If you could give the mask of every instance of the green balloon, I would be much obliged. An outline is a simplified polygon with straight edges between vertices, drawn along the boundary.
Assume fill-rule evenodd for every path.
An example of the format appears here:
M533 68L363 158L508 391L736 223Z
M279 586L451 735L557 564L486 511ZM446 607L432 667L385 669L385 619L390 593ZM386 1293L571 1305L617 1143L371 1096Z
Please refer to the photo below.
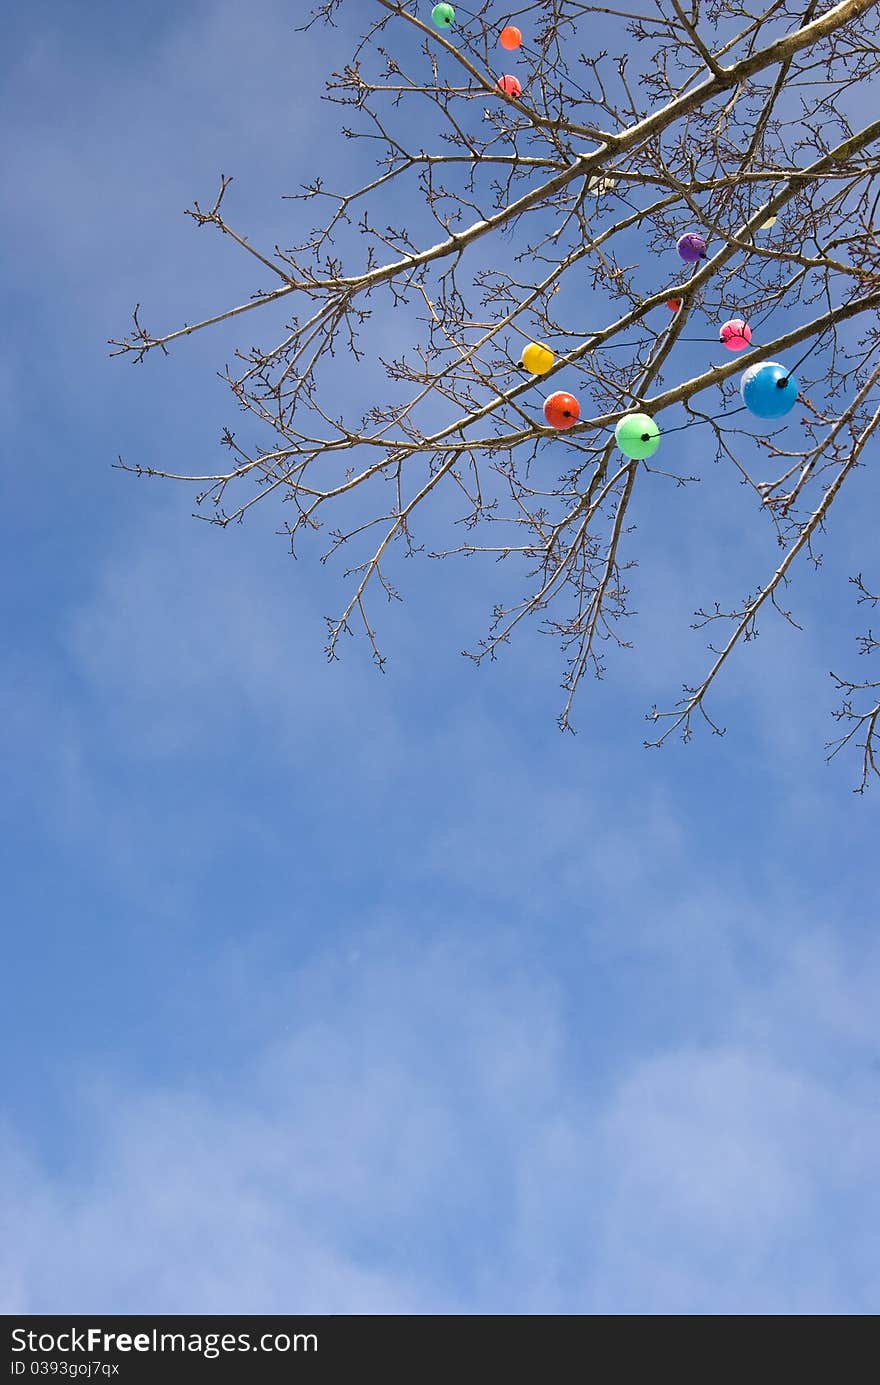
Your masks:
M447 3L441 3L434 6L432 13L432 19L437 28L447 28L453 26L455 19L455 11L452 5Z
M660 441L660 430L655 421L646 414L634 413L625 416L618 421L615 430L616 443L624 455L635 460L641 460L650 457L657 451Z

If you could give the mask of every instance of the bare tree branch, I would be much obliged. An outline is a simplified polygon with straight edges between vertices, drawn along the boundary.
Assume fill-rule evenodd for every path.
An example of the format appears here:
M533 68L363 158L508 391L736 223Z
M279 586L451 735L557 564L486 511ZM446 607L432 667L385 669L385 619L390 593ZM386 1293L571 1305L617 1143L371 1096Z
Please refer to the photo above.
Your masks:
M250 298L167 332L149 332L137 306L131 333L110 345L137 363L199 330L261 310L271 341L239 350L224 376L253 433L249 441L223 429L228 466L119 461L124 470L192 483L204 517L225 527L271 496L290 507L284 529L294 550L317 545L322 562L350 551L350 592L328 625L328 656L358 622L380 667L385 663L369 606L375 593L396 601L398 556L422 552L414 525L430 527L432 556L511 559L486 635L469 657L493 659L529 616L559 640L565 658L563 728L586 672L604 675L606 650L629 647L621 626L631 613L626 573L634 565L632 503L646 485L696 484L675 455L672 434L691 428L756 497L756 524L770 525L781 559L745 602L706 600L696 626L731 626L705 678L670 712L651 711L664 742L676 729L689 738L696 714L717 732L704 703L726 663L768 610L798 626L781 595L800 553L817 563L813 542L878 428L880 268L880 119L857 124L852 96L880 72L876 0L848 0L822 10L822 0L777 0L752 15L736 0L715 0L703 13L676 0L658 0L651 15L572 0L531 0L515 16L527 37L514 62L523 90L514 99L497 88L498 11L484 0L443 33L395 0L325 0L305 24L334 24L342 8L369 25L349 64L328 79L327 101L344 116L342 137L358 147L357 178L316 179L286 194L299 222L296 244L259 247L226 217L227 175L207 210L196 201L188 214L199 228L213 227L274 279ZM800 386L796 410L758 432L733 391L745 365L781 358ZM875 684L837 680L846 730L831 755L864 734L862 790L873 774L877 708L862 703ZM632 411L650 415L662 430L660 464L619 457L614 426ZM347 407L337 389L341 354L358 366L358 379L387 385L388 401ZM544 420L543 398L558 387L578 396L579 419L562 433ZM727 357L717 337L721 321L745 317L753 334L748 352ZM554 360L540 376L523 370L519 354L530 341L549 344ZM717 360L696 373L682 364L691 341L717 342ZM689 267L673 254L677 237L695 229L709 244ZM615 55L596 50L596 14L618 43ZM392 329L400 348L374 347L376 326ZM455 504L458 534L441 533Z

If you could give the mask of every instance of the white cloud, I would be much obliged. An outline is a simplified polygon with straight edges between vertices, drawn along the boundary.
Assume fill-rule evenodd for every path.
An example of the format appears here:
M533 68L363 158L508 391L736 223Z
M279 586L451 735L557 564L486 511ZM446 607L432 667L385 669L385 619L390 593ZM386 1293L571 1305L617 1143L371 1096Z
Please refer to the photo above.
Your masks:
M725 1040L630 1053L615 1076L590 1066L602 1036L585 1021L588 1043L576 1052L561 993L493 933L490 947L462 940L430 943L392 926L374 933L357 957L324 956L294 978L280 980L290 1027L218 1090L197 1092L181 1083L159 1090L85 1084L79 1100L93 1139L77 1174L52 1177L7 1140L2 1179L9 1265L5 1311L400 1312L822 1313L869 1311L877 1277L871 1267L869 1228L880 1139L876 1100L862 1084L830 1082L807 1063L784 1057L780 1034L754 1037L736 1015L748 1015L750 986L741 978L724 993L729 1013ZM817 1016L828 1051L855 1056L851 1031L832 1014ZM798 970L794 969L764 999L787 1013ZM855 977L837 959L834 984L857 1000ZM239 1002L258 1003L244 974Z
M617 1171L616 1188L606 1207L603 1245L608 1274L598 1306L608 1311L774 1313L868 1312L872 1272L856 1237L860 1214L872 1206L871 1167L880 1152L880 1120L872 1107L743 1048L684 1052L644 1063L621 1088L605 1122L604 1143Z

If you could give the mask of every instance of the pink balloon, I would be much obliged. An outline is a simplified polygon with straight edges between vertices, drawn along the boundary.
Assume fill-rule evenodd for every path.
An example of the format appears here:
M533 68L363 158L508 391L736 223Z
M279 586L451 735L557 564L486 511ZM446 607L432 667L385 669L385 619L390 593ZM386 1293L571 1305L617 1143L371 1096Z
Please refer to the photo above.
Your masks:
M750 344L752 335L750 326L742 319L733 319L723 324L720 329L720 340L727 349L734 352L742 350Z
M508 96L517 99L522 95L522 85L516 76L507 74L500 77L496 84L498 89Z

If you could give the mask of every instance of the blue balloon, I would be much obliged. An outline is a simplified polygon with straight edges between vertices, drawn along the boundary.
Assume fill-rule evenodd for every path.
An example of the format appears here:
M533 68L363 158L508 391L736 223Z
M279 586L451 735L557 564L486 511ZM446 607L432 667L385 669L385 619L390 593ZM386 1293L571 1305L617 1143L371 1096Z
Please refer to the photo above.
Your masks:
M761 362L746 369L741 380L741 394L746 407L757 417L771 419L782 417L792 409L797 399L799 386L796 378L788 372L782 364L775 362Z

